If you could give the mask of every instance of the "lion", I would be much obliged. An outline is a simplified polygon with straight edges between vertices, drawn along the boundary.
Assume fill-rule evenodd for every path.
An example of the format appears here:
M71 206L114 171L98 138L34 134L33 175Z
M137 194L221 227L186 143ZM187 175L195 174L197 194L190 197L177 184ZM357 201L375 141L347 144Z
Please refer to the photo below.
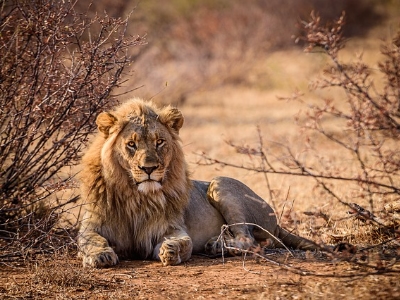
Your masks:
M271 247L287 247L305 250L315 250L319 247L311 241L291 233L279 226L275 212L265 201L243 183L232 178L217 177L208 182L191 180L180 141L179 132L184 122L183 114L176 108L169 106L159 108L154 103L135 98L117 107L114 111L100 113L96 120L98 132L82 159L81 184L81 197L85 200L84 211L78 237L78 245L84 266L105 267L116 265L120 259L149 259L160 260L164 266L175 265L188 260L193 253L204 254L213 256L227 253L227 248L237 250L227 254L237 254L242 250L256 249L262 243ZM222 225L230 225L224 243L220 237Z

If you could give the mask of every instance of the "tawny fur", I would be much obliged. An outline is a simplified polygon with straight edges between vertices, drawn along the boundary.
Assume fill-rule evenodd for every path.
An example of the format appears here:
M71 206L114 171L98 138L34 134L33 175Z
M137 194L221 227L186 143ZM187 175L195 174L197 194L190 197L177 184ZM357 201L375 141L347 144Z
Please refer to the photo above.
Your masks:
M82 248L85 252L85 232L94 230L107 240L108 242L121 257L130 257L145 258L150 257L155 246L162 238L169 227L183 227L183 212L187 205L191 183L189 179L186 164L179 142L178 132L170 126L168 122L172 122L169 107L161 111L150 103L137 99L128 102L117 108L112 114L116 119L116 124L109 124L111 128L105 128L97 134L94 141L87 151L82 160L81 185L81 193L87 211L82 220L80 243ZM116 143L120 133L133 118L141 118L139 123L145 126L144 121L148 122L147 126L162 126L167 129L171 139L170 150L166 159L175 161L165 174L162 190L155 191L145 194L141 193L126 170L122 168L115 157L118 153ZM162 120L167 126L163 125L156 120ZM105 126L102 122L99 126Z

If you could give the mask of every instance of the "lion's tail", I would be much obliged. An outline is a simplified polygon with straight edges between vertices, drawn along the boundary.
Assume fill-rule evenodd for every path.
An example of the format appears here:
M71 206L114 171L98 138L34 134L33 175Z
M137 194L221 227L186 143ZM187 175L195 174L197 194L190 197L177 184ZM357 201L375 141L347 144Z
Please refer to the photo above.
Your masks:
M277 228L279 228L278 237L283 243L286 247L294 249L307 250L318 250L321 248L316 243L312 241L294 234L280 227ZM276 247L283 248L283 246L276 242Z

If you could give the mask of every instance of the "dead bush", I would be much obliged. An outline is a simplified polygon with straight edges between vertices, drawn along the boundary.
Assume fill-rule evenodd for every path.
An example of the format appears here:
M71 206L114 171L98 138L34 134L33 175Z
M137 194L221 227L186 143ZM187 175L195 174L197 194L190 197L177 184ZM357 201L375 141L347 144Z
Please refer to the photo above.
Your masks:
M265 141L261 132L259 132L259 146L251 147L229 143L237 152L259 160L259 166L232 163L203 155L205 164L219 164L264 173L268 184L269 174L301 177L315 182L312 201L324 203L339 203L344 206L335 206L335 211L342 211L343 221L350 218L367 225L366 230L358 227L359 233L352 229L352 237L338 234L330 234L332 239L325 242L348 241L369 244L385 244L393 241L399 236L400 160L398 149L400 134L400 68L400 30L393 40L382 46L381 51L384 58L379 64L379 71L365 64L361 56L353 62L345 63L340 60L339 54L346 42L343 33L345 18L344 14L330 25L321 25L321 18L316 14L312 14L310 21L302 23L304 34L298 38L307 44L306 51L323 53L329 57L331 62L324 71L322 76L310 85L312 89L335 91L336 98L328 96L311 103L302 97L301 92L282 99L289 101L299 101L306 105L305 114L298 114L299 135L296 143ZM310 213L318 218L322 216L330 230L336 231L338 221L331 217L334 212L331 208L329 210ZM271 190L270 195L273 202L275 195ZM398 242L394 242L394 246L398 248Z
M27 249L49 249L67 232L54 228L66 204L77 201L77 196L52 197L74 186L74 176L68 168L77 164L82 150L95 127L95 116L116 101L111 92L121 84L124 70L132 61L127 53L129 47L142 43L139 37L128 37L125 30L129 20L106 17L89 18L74 9L75 1L60 1L52 0L38 1L18 0L2 2L0 8L0 189L0 254L3 259L23 255Z

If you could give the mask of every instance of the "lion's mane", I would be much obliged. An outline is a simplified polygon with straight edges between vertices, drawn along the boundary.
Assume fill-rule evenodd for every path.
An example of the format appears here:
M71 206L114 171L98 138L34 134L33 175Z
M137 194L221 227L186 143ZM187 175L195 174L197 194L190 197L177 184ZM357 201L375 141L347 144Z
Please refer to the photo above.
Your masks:
M83 231L86 226L97 227L92 229L107 239L118 255L122 257L139 258L145 258L150 256L155 246L165 233L168 227L178 227L183 225L183 212L187 205L191 183L188 177L187 167L177 131L174 127L174 117L175 110L169 107L161 109L150 103L135 99L121 105L110 115L109 124L104 119L101 123L97 120L100 129L91 145L82 159L81 184L82 189L81 194L87 206L84 218L90 219L90 223L82 220ZM162 187L147 193L139 192L136 184L134 184L130 174L118 163L119 149L116 144L121 132L127 128L128 122L137 121L139 117L145 125L152 121L151 126L164 126L168 130L172 142L169 146L170 163L167 167L162 183Z

